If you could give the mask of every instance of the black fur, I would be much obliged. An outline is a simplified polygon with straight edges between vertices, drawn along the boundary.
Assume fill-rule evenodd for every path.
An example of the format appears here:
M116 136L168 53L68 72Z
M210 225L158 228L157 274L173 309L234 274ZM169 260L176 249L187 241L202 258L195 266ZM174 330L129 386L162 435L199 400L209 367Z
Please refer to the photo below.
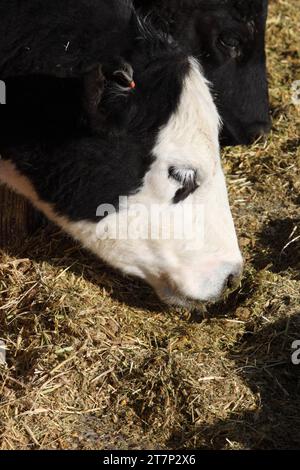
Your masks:
M5 110L1 109L0 118L1 140L4 145L38 139L47 135L55 138L56 134L76 135L80 126L100 124L98 117L98 107L101 101L103 84L108 77L111 84L117 84L119 78L112 75L115 69L122 69L124 62L122 55L131 54L138 29L138 22L130 0L0 0L0 79L5 81L7 106ZM101 70L102 81L96 80L94 76L97 69ZM58 80L61 76L67 80Z
M224 124L222 135L222 144L248 144L261 134L270 131L268 90L266 74L265 41L265 28L268 4L267 0L134 0L135 6L139 8L143 14L147 14L161 28L171 34L185 46L187 50L200 59L206 76L212 83L216 102Z
M270 125L264 44L265 28L268 0L147 0L135 0L135 4L144 13L151 13L152 20L180 41L187 51L199 57L207 77L212 82L215 97L224 125L221 141L225 144L242 144L249 143L261 133L268 132ZM129 61L136 34L136 17L130 0L0 0L0 80L18 75L41 74L53 75L57 77L77 77L91 70L99 64L108 70L124 59Z
M64 77L76 76L86 72L96 64L105 63L113 57L120 56L126 49L131 47L132 29L131 24L133 12L131 1L127 0L0 0L0 78L4 79L11 76L33 74L47 74Z
M56 212L73 220L96 220L96 209L101 203L112 204L117 208L119 196L132 194L138 190L153 160L152 149L155 143L157 133L175 111L181 95L184 78L189 70L189 63L186 56L175 43L171 43L163 36L158 34L146 25L140 24L138 37L133 48L130 52L130 61L135 71L136 89L129 93L119 95L115 83L106 83L102 92L101 101L92 132L87 122L86 109L80 98L86 77L75 79L62 79L45 76L22 77L8 80L8 99L11 85L13 91L14 101L0 109L2 122L6 125L6 138L1 139L0 152L4 159L8 159L14 162L19 172L30 180L40 198L53 205Z
M0 0L0 79L4 79L7 87L7 110L0 112L1 141L5 144L32 139L44 138L45 134L55 138L56 134L76 134L83 125L87 125L92 129L103 127L103 114L108 119L118 120L120 126L125 125L122 109L126 104L126 96L120 96L118 109L112 117L112 108L106 105L110 100L102 101L102 95L105 89L110 96L120 95L119 81L124 88L122 76L114 72L123 68L125 61L134 63L134 73L142 78L137 84L138 92L135 96L147 98L151 91L143 88L143 68L148 65L145 60L152 61L151 53L164 55L164 59L168 61L170 57L163 52L167 43L169 51L178 47L169 43L164 35L156 33L149 24L140 21L136 15L130 0ZM147 120L152 119L155 128L158 115L164 121L164 108L154 101L145 107L135 104L129 107L126 118L139 129L147 110ZM153 65L147 69L147 74L154 74L154 87L160 87L160 78L157 74L155 60ZM172 88L161 87L161 90L172 98ZM143 43L147 43L147 54L143 48ZM134 111L137 106L139 110L138 116ZM130 86L127 95L132 95ZM177 71L170 67L173 74ZM166 66L165 73L169 73Z

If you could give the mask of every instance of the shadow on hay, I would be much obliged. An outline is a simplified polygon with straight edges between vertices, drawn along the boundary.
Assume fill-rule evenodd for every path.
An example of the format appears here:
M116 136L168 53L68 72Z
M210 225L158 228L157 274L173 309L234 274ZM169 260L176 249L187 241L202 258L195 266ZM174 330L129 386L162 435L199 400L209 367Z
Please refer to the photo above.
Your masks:
M45 262L56 268L64 270L65 269L79 277L93 284L98 288L105 288L112 299L118 302L123 303L130 307L146 309L155 312L166 310L166 306L162 304L150 287L138 280L124 276L110 267L87 251L52 224L47 224L38 231L35 235L28 240L19 241L11 245L0 243L0 248L7 254L13 257L24 258L28 258L38 263Z
M252 332L246 332L241 339L229 352L229 358L235 362L236 370L243 380L257 396L258 405L256 410L246 411L242 413L232 413L227 420L216 420L212 425L195 427L193 431L189 431L188 428L173 433L167 445L171 448L180 448L219 449L238 444L244 448L253 449L300 449L300 365L292 365L292 345L295 340L300 340L300 311L298 315L281 320Z
M160 301L151 287L137 279L126 277L106 264L83 248L54 225L45 223L43 227L30 240L3 246L0 239L0 248L12 257L27 258L39 263L46 262L56 268L70 272L93 284L98 288L105 288L112 299L128 306L156 313L171 309ZM205 316L218 317L232 314L236 308L240 306L255 293L256 287L254 281L248 278L244 278L242 286L239 291L230 294L228 298L205 308ZM203 320L203 312L196 310L192 314L190 321L198 323Z
M167 448L213 448L217 449L228 447L228 443L237 443L245 448L273 449L300 448L300 365L296 366L291 363L291 346L293 341L300 339L300 305L297 315L260 327L248 322L247 331L237 343L229 350L228 358L234 362L236 370L245 383L258 397L258 405L256 410L246 410L241 413L234 412L225 420L217 420L209 425L191 427L190 416L183 416L182 428L174 430L166 444ZM69 268L76 276L80 276L99 287L105 287L113 299L132 306L153 311L161 311L166 308L157 301L151 289L134 280L127 280L104 265L55 229L49 227L21 248L6 248L6 252L13 256L28 257L40 262L45 261L61 269ZM269 234L267 225L259 239L261 244L265 243L269 251L265 261L271 260L274 255L278 254L286 242L286 234L290 235L297 222L294 218L270 222L271 227L275 223L276 231ZM255 294L257 286L250 275L245 280L239 292L230 296L227 301L208 309L209 316L231 315L234 310ZM24 375L26 370L31 371L36 358L23 356L19 358L17 374ZM136 401L135 406L135 413L144 417L143 403ZM180 386L180 375L173 371L175 390ZM149 357L142 368L144 374L153 359ZM280 239L276 236L278 227L283 227L284 234ZM290 265L294 266L295 253L289 260ZM51 317L45 316L45 321L51 321ZM190 319L199 322L204 318ZM165 348L167 344L161 344L159 348Z
M296 280L300 280L300 218L288 218L284 219L277 219L269 221L258 236L258 246L257 255L254 257L253 262L254 267L259 270L264 269L267 267L271 272L278 273L289 270L292 270L292 277Z
M285 153L288 152L296 152L298 149L300 145L300 138L295 138L293 139L289 139L282 144L281 147L281 151Z

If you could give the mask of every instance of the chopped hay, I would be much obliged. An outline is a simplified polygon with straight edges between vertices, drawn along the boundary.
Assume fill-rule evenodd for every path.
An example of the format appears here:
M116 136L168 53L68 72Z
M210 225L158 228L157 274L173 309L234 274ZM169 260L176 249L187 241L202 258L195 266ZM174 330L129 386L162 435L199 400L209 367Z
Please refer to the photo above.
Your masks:
M225 150L223 159L228 179L233 210L247 266L243 285L223 303L210 307L207 311L191 313L170 309L160 304L150 289L136 281L127 280L103 265L54 228L47 229L21 246L0 251L0 338L6 346L7 364L0 366L0 449L150 449L202 448L209 449L280 449L300 447L300 367L291 363L292 342L300 338L300 118L300 108L291 103L291 83L300 78L299 35L300 14L297 0L272 0L268 28L268 44L273 130L267 140L251 146Z

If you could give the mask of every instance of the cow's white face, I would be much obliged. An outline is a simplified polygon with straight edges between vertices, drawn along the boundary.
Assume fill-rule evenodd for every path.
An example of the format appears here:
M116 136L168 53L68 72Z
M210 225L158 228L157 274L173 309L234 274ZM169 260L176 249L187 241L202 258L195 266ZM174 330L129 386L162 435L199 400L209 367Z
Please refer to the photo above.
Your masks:
M128 210L121 210L104 218L97 228L98 239L94 236L94 228L90 227L90 235L83 240L87 246L111 264L126 273L143 279L153 286L160 298L169 303L185 305L192 301L209 301L218 299L227 287L240 277L242 270L242 257L239 249L229 205L224 175L221 166L218 139L219 118L207 85L196 62L191 59L192 67L186 79L180 103L176 113L160 131L153 153L155 160L145 177L143 185L137 194L130 196L126 202ZM137 240L133 233L116 237L116 225L123 230L125 226L137 229ZM73 234L78 237L83 228L80 222L73 227ZM187 197L181 197L184 185L187 187ZM151 211L157 216L148 218ZM184 209L188 215L183 217ZM179 196L177 204L175 195Z
M0 161L0 178L27 197L49 217L82 242L88 248L107 262L127 274L137 276L152 285L161 299L170 304L187 305L199 301L211 301L220 298L226 288L234 284L242 272L242 259L229 206L224 176L221 166L218 139L219 118L207 85L196 62L191 59L191 67L186 78L177 111L159 131L153 151L154 160L143 181L142 187L120 204L120 210L113 212L97 224L86 220L75 222L56 212L52 205L42 200L29 180L18 172L13 163L8 161ZM107 208L103 207L98 214L103 216Z

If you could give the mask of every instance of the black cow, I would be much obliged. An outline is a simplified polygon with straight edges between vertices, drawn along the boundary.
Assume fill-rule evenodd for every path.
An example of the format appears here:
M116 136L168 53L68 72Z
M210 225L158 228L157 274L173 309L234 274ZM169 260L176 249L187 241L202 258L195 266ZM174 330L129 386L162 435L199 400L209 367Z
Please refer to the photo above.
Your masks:
M269 132L270 125L264 44L265 28L267 13L267 0L206 0L135 0L135 4L144 12L151 13L152 20L174 35L188 51L199 58L207 77L213 84L216 103L224 123L222 143L231 145L249 143L260 135ZM107 74L112 76L115 70L129 68L120 56L125 57L132 48L132 1L126 0L0 0L0 78L5 79L12 76L36 73L50 74L56 76L77 76L87 71L98 63L106 64ZM131 81L132 74L125 73L125 79ZM114 75L117 80L124 80L124 76Z
M247 144L254 140L261 135L270 132L270 123L267 80L266 74L265 39L265 29L268 5L268 0L134 0L135 5L162 28L170 33L184 45L188 51L198 58L204 69L205 75L212 84L216 102L224 124L222 136L224 145Z

